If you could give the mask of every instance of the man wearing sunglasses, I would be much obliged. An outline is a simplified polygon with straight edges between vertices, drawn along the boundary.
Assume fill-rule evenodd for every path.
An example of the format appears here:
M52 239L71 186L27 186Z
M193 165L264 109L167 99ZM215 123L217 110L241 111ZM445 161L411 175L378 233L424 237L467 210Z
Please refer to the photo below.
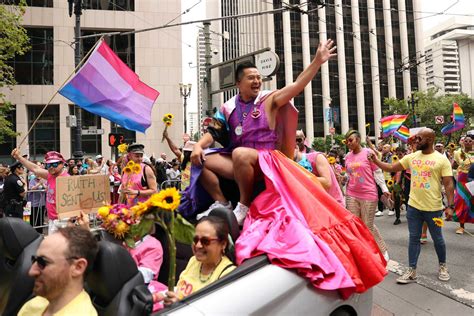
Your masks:
M33 290L36 297L25 303L21 309L18 315L22 316L49 315L83 315L88 316L97 315L89 296L84 290L84 279L87 273L91 268L98 251L97 241L89 231L79 227L66 227L49 236L42 241L35 256L31 258L32 264L28 274L35 279Z
M11 153L12 157L16 159L30 171L34 173L37 177L45 179L47 181L46 200L46 206L49 223L49 234L50 234L57 230L56 223L57 223L58 215L56 209L56 178L59 176L68 176L67 170L64 167L66 161L60 153L55 151L47 152L45 156L45 169L30 161L26 158L21 156L20 151L16 148Z
M314 150L306 145L305 142L305 135L303 131L304 130L297 130L296 133L296 144L300 153L307 153L314 152Z

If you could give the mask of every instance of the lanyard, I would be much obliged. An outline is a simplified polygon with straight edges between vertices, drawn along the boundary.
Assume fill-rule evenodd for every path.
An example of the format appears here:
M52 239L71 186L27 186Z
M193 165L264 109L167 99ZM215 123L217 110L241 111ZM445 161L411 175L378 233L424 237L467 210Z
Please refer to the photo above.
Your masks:
M240 97L240 95L237 95L236 103L236 108L238 116L239 121L239 125L241 126L243 121L247 116L254 102L254 100L252 100L247 103L243 102ZM242 112L242 108L241 105L244 104L245 104L245 112Z

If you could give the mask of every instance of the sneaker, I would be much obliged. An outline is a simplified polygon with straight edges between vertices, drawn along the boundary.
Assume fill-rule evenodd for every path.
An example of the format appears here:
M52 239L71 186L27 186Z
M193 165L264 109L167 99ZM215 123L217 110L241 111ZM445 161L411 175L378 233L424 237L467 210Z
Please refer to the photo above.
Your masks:
M386 262L388 262L390 259L388 252L389 251L385 251L383 254L383 256Z
M398 218L394 221L393 225L397 225L401 224L401 220Z
M228 203L226 204L221 203L223 202L215 201L207 210L201 213L196 216L196 219L199 220L204 217L208 216L210 212L214 209L219 208L226 208L230 210L232 210L232 205L230 201L226 202Z
M392 216L395 215L395 211L391 210L388 211L388 216Z
M402 284L406 284L414 282L416 282L417 277L416 274L416 269L409 267L408 269L401 277L397 278L396 282Z
M439 266L439 274L438 276L439 280L444 281L449 281L450 279L450 277L446 263L441 263Z
M233 212L236 217L237 221L239 225L242 225L249 210L249 207L245 206L239 202L238 203L236 207L233 211Z
M383 216L383 212L379 211L378 210L375 214L376 218L377 217Z
M460 227L455 231L455 233L460 235L464 234L464 228Z
M422 234L420 239L420 243L422 244L426 244L427 242L427 236L426 234Z

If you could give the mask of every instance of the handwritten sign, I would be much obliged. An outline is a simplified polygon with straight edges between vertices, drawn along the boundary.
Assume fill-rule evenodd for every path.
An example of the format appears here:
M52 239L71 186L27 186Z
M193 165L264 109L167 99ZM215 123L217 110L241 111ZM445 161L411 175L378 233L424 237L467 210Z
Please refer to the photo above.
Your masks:
M80 210L87 214L96 211L100 207L109 203L110 197L110 191L109 180L106 175L84 175L80 176L60 177L56 178L56 206L59 218L61 219L79 215Z

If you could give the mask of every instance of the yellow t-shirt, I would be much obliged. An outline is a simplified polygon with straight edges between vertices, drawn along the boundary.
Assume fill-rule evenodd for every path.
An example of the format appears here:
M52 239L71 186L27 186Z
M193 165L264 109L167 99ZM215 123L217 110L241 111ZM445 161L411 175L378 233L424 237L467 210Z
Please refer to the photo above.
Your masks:
M201 264L193 255L189 261L187 265L185 270L180 274L179 280L177 284L177 290L178 298L181 299L188 296L197 291L214 282L232 271L236 268L230 260L225 256L223 257L221 262L215 269L210 276L208 275L204 275L200 276L206 281L201 281L199 277L199 273ZM233 265L229 267L229 265Z
M61 310L54 314L56 316L69 316L73 315L90 316L98 316L97 312L92 304L91 300L88 294L84 290L65 306ZM36 297L26 302L20 310L17 316L39 316L43 315L49 304L48 300L40 296L36 296Z
M408 204L413 207L425 211L438 211L443 209L441 189L442 185L442 177L452 176L452 169L449 161L445 155L443 155L436 151L430 154L426 155L419 151L418 151L403 157L400 162L404 169L411 169L411 183L410 194Z

